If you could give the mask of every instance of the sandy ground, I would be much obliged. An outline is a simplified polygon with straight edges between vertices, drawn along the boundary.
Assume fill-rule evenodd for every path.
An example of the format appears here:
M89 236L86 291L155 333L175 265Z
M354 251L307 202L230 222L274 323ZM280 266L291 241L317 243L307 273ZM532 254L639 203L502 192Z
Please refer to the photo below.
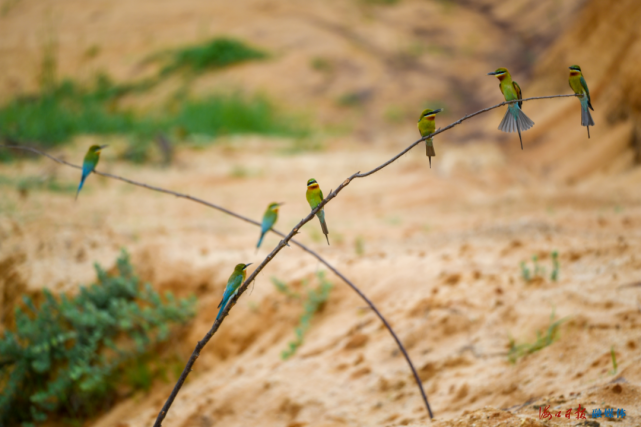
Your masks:
M438 420L446 425L518 425L526 417L538 419L538 406L548 402L555 409L625 408L628 418L616 425L638 425L641 372L639 361L641 306L639 295L641 198L637 190L641 177L639 169L613 178L572 185L556 185L531 177L524 168L505 166L503 153L491 144L474 156L483 166L471 166L460 160L470 155L469 150L445 147L430 171L420 147L378 174L350 185L327 209L332 246L323 244L318 224L307 224L299 238L321 253L371 297L398 332L416 364ZM407 367L386 330L357 297L335 277L329 276L336 286L325 309L316 318L303 346L291 360L282 361L279 355L291 338L301 307L275 291L268 278L275 277L294 285L323 268L293 247L284 251L258 278L251 294L245 294L199 359L192 376L168 416L165 425L424 425L426 414ZM69 291L93 278L91 262L112 263L120 247L127 247L143 277L162 289L199 295L199 315L182 344L186 354L211 325L227 275L236 262L259 262L277 242L275 236L266 238L264 249L254 254L257 229L198 205L93 176L76 204L71 196L32 191L25 197L11 190L4 193L1 225L3 257L23 253L27 259L17 268L27 286ZM282 142L239 138L202 152L181 151L176 169L137 168L112 161L106 152L102 169L202 197L257 219L271 200L285 201L278 227L287 230L308 212L303 196L306 180L313 175L325 189L334 187L351 173L373 167L393 154L392 146L375 148L339 140L325 152L285 156L279 153ZM170 391L170 385L159 383L152 393L126 400L92 426L148 425ZM536 331L547 329L553 311L557 319L566 318L556 343L511 365L505 353L511 336L519 343L535 341ZM539 279L525 283L518 264L536 254L549 275L551 250L560 252L560 280ZM62 182L75 180L76 171L44 161L2 167L9 174L55 173ZM611 374L610 348L614 346L619 366L617 374ZM235 177L232 171L242 162L249 176ZM356 239L363 240L364 254L356 254ZM80 157L80 148L66 151L70 157Z
M357 284L389 319L415 362L437 419L430 422L407 366L388 332L355 294L329 273L334 289L294 358L280 360L302 311L300 303L283 297L269 281L273 276L297 288L324 268L294 246L283 251L259 276L251 292L244 294L202 355L163 425L168 426L361 426L378 425L493 426L588 425L641 426L641 278L641 169L637 167L641 142L635 79L640 39L633 34L641 9L634 1L611 2L459 1L426 2L403 0L392 8L363 2L288 2L272 0L240 0L233 2L103 0L99 2L5 0L0 15L0 100L34 89L43 44L53 39L58 47L60 75L89 79L102 69L123 82L154 73L143 61L150 53L227 33L273 52L271 59L204 76L195 82L193 93L207 93L228 87L269 94L288 110L310 114L315 122L342 130L318 138L321 151L286 154L295 142L247 136L228 138L205 150L179 149L173 167L139 166L116 161L121 142L109 138L99 169L203 198L258 220L269 202L285 202L277 228L286 232L309 212L304 197L306 180L313 176L327 192L353 173L375 167L416 139L416 114L428 103L447 107L439 127L475 109L501 101L494 79L484 74L502 65L517 73L526 96L566 92L566 66L581 61L594 91L597 125L587 141L576 99L537 101L524 108L537 125L524 135L525 151L519 150L517 137L496 132L502 110L476 118L437 138L432 170L420 146L378 174L354 182L326 208L332 246L325 245L317 222L308 223L298 236ZM127 248L141 277L180 296L197 294L199 314L175 348L184 360L212 324L226 279L237 262L260 262L279 241L270 235L255 254L258 229L205 207L92 175L76 204L72 194L39 191L19 192L9 184L0 186L0 319L25 291L43 288L71 292L94 279L93 261L110 267L122 248ZM158 380L150 393L133 396L85 425L95 427L150 426L173 385ZM40 176L75 186L78 172L43 159L0 166L0 174L12 180ZM556 343L510 364L507 353L510 340L530 344L549 327L551 315L563 320ZM93 137L79 137L73 144L52 153L78 163ZM520 264L537 255L546 277L523 281ZM171 93L179 83L170 81L148 97L131 103L146 108ZM551 251L559 251L560 280L550 281ZM348 93L364 101L358 109L341 106L336 101ZM590 419L593 409L613 408L615 419ZM564 418L568 409L587 408L588 419ZM549 407L553 420L539 420L539 408ZM614 348L619 367L613 374L610 350ZM330 67L320 71L311 65L320 58ZM627 411L624 421L616 420L616 409Z

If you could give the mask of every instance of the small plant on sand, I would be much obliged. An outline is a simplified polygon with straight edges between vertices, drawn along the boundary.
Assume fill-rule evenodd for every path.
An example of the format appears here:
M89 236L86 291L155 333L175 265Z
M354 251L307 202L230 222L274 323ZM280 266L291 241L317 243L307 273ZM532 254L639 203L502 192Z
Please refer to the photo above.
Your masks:
M325 277L325 273L321 271L316 274L319 284L315 289L308 290L306 295L302 296L298 293L291 291L285 283L273 278L272 281L278 291L291 298L300 299L303 305L304 311L295 330L296 339L288 343L288 349L281 351L281 358L285 360L294 355L298 348L303 344L304 336L310 326L314 314L321 310L328 298L333 285ZM305 279L302 286L306 289L308 283Z
M560 326L568 319L564 318L554 321L555 315L555 311L553 308L550 318L550 323L544 335L541 331L537 331L537 340L533 343L527 343L517 344L515 340L511 337L510 338L508 354L508 359L512 364L516 363L518 359L538 351L550 345L558 339L559 331Z
M615 353L614 346L611 346L611 353L610 351L613 368L610 372L611 375L616 375L618 370L618 366Z
M149 284L141 284L134 273L127 254L124 250L117 262L117 274L110 276L96 263L97 283L90 286L82 286L76 294L56 296L44 288L34 299L25 296L23 305L15 309L15 327L5 330L0 337L0 426L30 426L46 421L51 414L77 420L111 406L118 391L125 385L135 389L149 389L151 378L159 371L148 364L142 370L138 361L148 356L155 345L169 338L171 324L185 324L194 314L194 300L175 300L168 292L163 299Z
M539 281L543 281L547 275L546 272L546 268L540 265L538 255L532 255L532 268L530 269L525 261L520 262L521 277L526 282ZM560 273L560 265L558 255L558 251L553 251L550 255L552 263L552 271L550 275L550 280L557 281Z

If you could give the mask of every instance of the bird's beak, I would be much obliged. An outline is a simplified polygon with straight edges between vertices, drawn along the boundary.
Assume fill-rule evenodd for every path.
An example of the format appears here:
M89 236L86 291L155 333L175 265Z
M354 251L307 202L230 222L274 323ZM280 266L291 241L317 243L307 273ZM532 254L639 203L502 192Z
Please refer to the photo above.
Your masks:
M279 206L281 206L285 204L285 202L280 202L276 204Z
M251 263L248 264L247 263L243 269L244 270L251 265L253 264Z
M107 145L102 145L99 147L101 150L107 147L109 146Z
M498 73L496 72L491 72L486 75L495 75Z
M432 114L434 114L439 113L443 111L443 109L438 109L433 111L432 110Z

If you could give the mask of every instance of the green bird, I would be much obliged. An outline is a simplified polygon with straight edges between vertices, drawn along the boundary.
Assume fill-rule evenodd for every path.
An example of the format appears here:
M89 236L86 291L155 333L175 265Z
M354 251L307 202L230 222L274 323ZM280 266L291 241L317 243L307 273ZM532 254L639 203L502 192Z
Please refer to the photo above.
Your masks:
M306 198L312 210L320 204L324 198L323 194L316 180L312 178L308 180L307 185ZM319 219L323 232L327 240L329 246L328 234L329 234L325 219L324 210L323 208L316 214Z
M570 66L569 85L576 94L581 95L580 99L582 111L581 121L581 125L587 127L588 137L590 137L589 127L595 125L591 115L588 109L594 110L591 104L591 100L589 90L586 82L582 74L581 68L577 65Z
M444 110L441 109L433 110L429 109L425 109L421 114L419 118L418 125L418 129L422 137L425 137L435 132L435 118L436 114ZM436 156L433 144L433 138L429 138L425 140L426 146L426 154L429 158L430 169L431 167L431 157Z
M518 132L521 144L523 150L521 132L530 129L535 123L524 114L522 110L522 102L509 104L505 115L498 128L500 130L504 132ZM518 100L522 99L522 94L520 86L512 80L511 76L506 68L498 68L497 70L487 74L496 76L500 82L499 87L506 101Z
M78 195L83 186L85 181L89 174L93 172L99 161L100 157L101 150L108 145L97 146L99 145L92 145L88 150L84 158L82 168L82 173L80 182L77 190L76 199L77 200Z
M278 218L279 207L285 203L271 203L267 208L263 216L261 226L261 234L259 240L257 244L257 250L262 243L265 234L273 227L276 222Z
M230 276L227 283L222 300L221 301L218 306L220 309L215 320L219 320L222 313L228 302L246 279L246 268L252 263L246 264L241 263L236 265L233 272Z

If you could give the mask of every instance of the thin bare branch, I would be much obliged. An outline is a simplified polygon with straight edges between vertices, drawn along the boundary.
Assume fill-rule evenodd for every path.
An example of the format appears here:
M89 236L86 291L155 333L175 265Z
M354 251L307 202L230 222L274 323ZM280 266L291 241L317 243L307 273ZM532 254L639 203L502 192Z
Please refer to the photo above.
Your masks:
M574 94L567 95L557 95L527 98L521 100L507 101L468 115L414 142L394 157L373 169L364 173L357 172L348 177L286 235L278 232L283 238L267 257L261 262L241 286L224 309L221 316L214 323L203 339L199 341L172 392L157 417L153 427L160 427L169 409L191 370L201 351L218 329L220 325L238 299L256 277L265 267L290 241L303 249L302 244L292 240L302 226L308 222L328 203L333 199L355 178L363 178L373 174L384 168L398 159L422 141L446 131L460 124L464 121L483 113L505 105L517 102L525 102L533 100L579 96ZM197 198L141 183L136 182L110 174L94 171L94 173L123 181L135 185L194 201L222 211L242 220L258 225L258 223L226 209ZM420 380L409 358L400 341L384 318L373 305L355 286L326 262L323 263L355 290L374 310L394 337L412 369L416 381L420 388L429 413L432 418L432 413L430 408ZM57 159L34 148L17 146L5 146L3 147L23 149L45 155L55 161L78 168L80 168L63 160ZM317 259L321 260L321 257L316 254ZM313 253L308 248L306 252Z

